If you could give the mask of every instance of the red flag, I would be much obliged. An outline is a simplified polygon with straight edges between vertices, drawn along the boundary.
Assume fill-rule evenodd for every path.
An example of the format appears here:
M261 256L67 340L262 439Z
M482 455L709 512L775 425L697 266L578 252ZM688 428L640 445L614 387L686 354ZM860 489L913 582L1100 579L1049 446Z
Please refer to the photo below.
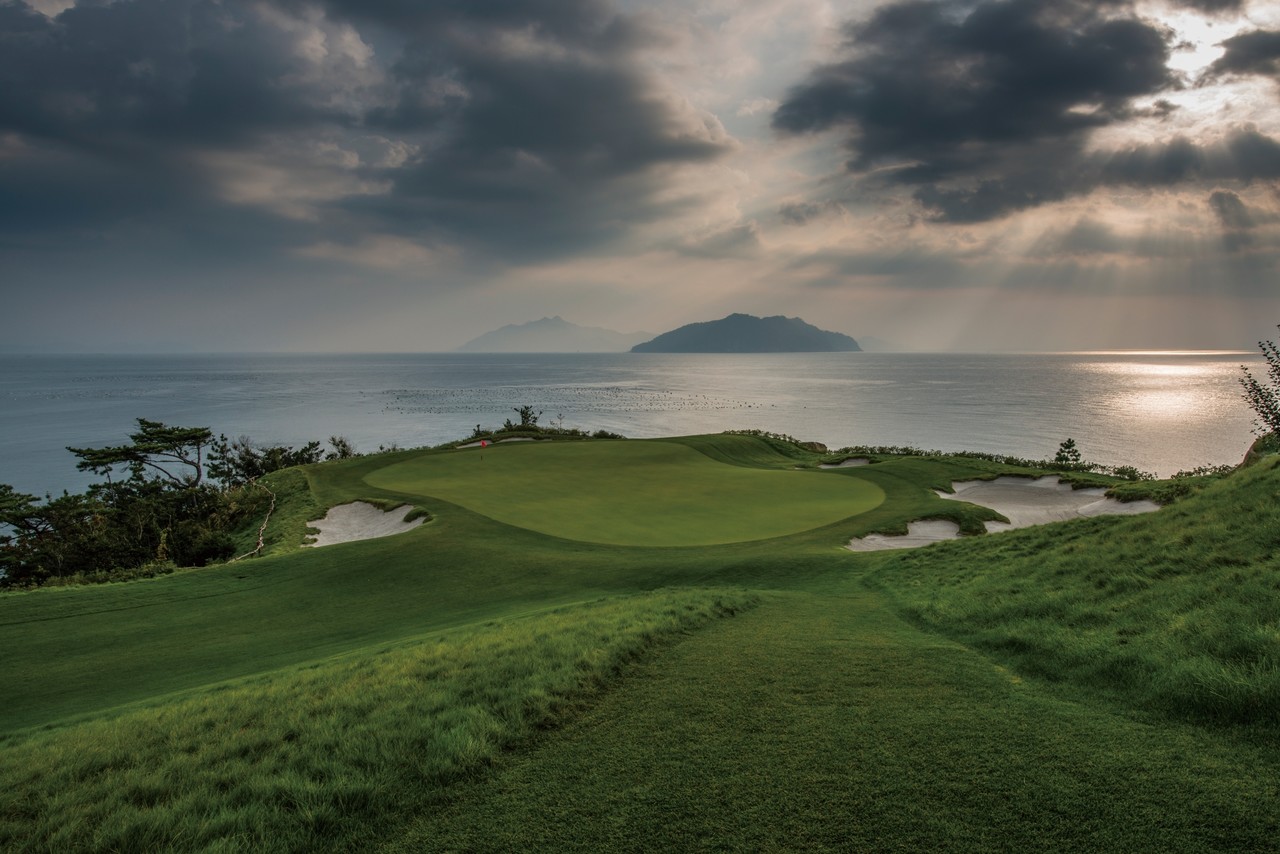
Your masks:
M485 440L481 440L480 445L483 449L483 447L487 447L489 441Z

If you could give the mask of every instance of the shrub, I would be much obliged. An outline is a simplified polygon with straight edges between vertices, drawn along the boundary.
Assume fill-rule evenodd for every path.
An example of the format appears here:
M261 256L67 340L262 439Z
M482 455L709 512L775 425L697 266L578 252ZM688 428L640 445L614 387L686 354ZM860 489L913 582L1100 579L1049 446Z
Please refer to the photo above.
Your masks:
M1079 465L1082 461L1082 457L1073 438L1067 438L1060 445L1055 457L1055 463L1069 465Z
M1267 364L1267 374L1264 380L1256 379L1248 368L1242 365L1241 369L1244 375L1239 381L1244 389L1244 397L1256 414L1255 431L1260 437L1269 434L1280 434L1280 345L1273 341L1259 341L1258 345Z

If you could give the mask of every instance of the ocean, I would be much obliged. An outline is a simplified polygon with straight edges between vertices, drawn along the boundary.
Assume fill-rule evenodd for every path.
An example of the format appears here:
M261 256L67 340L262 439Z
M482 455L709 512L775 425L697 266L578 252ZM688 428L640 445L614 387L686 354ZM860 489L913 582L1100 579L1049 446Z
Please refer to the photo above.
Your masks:
M1258 374L1265 365L1255 352L1196 351L973 355L860 353L736 355L615 354L493 355L467 354L269 355L0 355L0 482L32 494L84 489L92 477L76 471L67 447L124 444L138 417L184 426L207 426L232 438L247 436L257 443L297 445L342 434L364 452L382 445L428 446L464 437L478 424L497 427L522 404L542 411L541 421L644 438L755 428L825 443L833 449L850 445L910 445L927 449L984 451L1039 459L1053 456L1062 439L1074 438L1085 459L1109 465L1129 465L1164 476L1193 467L1239 462L1252 440L1252 412L1243 401L1238 381L1244 363Z

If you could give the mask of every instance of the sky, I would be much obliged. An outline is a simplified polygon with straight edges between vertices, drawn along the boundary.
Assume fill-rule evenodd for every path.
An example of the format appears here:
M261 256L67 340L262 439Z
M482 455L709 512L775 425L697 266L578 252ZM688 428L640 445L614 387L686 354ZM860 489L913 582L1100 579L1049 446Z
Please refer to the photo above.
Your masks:
M898 350L983 351L1157 348L1251 349L1280 325L1280 4L1265 0L465 0L0 0L0 352L444 351L497 327L557 314L582 325L655 333L737 312L792 316Z

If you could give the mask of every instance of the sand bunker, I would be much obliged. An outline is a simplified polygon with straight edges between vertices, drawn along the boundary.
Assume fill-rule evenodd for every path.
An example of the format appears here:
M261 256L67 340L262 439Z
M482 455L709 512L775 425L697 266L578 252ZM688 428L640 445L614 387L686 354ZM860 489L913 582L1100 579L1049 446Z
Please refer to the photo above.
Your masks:
M843 461L837 464L820 464L819 469L831 469L853 467L864 466L870 464L870 460L866 458L851 458Z
M1130 515L1158 510L1160 505L1150 501L1120 502L1104 496L1105 490L1100 488L1074 489L1054 475L1035 479L1019 477L1003 476L991 481L962 481L953 483L954 494L936 491L944 499L965 501L994 509L1011 521L1007 523L991 521L985 523L986 530L993 533L1052 522L1101 515ZM930 520L910 523L908 535L896 537L875 534L850 541L848 548L857 551L915 547L959 537L958 525L948 521Z
M1074 489L1055 476L1034 479L1004 476L991 481L966 481L953 483L954 495L938 491L939 496L946 499L967 501L994 509L1009 519L1009 523L985 522L987 530L993 532L1095 515L1128 515L1154 511L1160 506L1151 501L1121 502L1105 497L1105 490L1101 488Z
M908 526L908 534L895 536L879 534L870 534L863 538L851 540L847 547L853 551L873 551L889 549L912 548L927 545L944 540L953 539L959 537L959 527L956 523L945 520L923 520L910 522Z
M308 544L318 547L403 533L419 526L426 519L418 518L407 522L403 520L411 508L406 504L386 512L374 505L364 502L354 502L329 508L326 517L307 523L321 532Z

